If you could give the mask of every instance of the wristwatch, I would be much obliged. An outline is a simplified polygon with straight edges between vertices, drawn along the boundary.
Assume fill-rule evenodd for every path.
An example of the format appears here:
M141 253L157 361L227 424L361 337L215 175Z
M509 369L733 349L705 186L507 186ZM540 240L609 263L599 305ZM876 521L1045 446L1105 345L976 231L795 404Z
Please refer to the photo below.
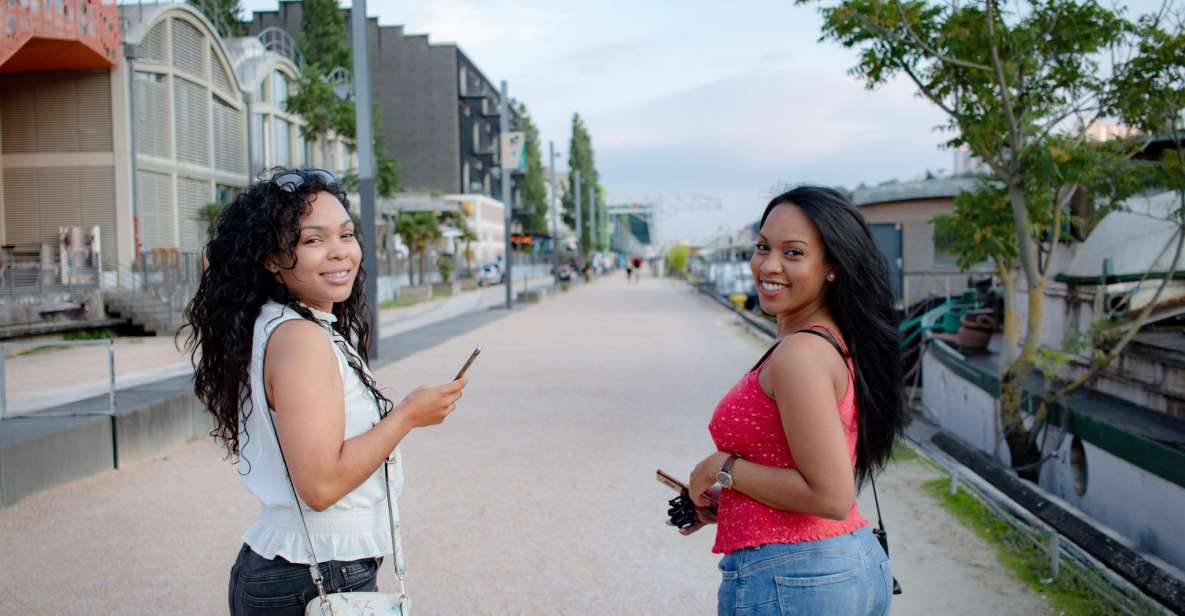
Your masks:
M723 488L728 489L732 488L733 482L733 478L731 474L731 469L740 456L732 454L726 461L716 475L716 482Z

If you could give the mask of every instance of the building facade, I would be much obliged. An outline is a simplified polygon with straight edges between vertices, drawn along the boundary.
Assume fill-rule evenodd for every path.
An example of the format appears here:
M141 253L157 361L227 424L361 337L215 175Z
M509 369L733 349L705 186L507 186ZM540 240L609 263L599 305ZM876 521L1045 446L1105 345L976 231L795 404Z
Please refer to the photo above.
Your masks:
M498 166L499 114L500 92L461 49L454 44L432 45L426 35L408 35L402 26L380 26L376 18L369 18L367 28L374 102L381 111L380 133L386 140L396 160L402 183L408 191L451 193L478 193L501 200L500 181L494 169ZM303 6L299 1L283 0L275 11L257 11L248 27L253 35L273 28L283 30L296 39L300 37ZM518 115L512 111L511 128L519 126ZM512 182L513 190L517 190L517 182Z
M125 44L131 51L128 60L113 71L117 80L132 93L113 109L117 118L129 118L123 138L129 145L130 182L135 182L131 200L121 204L121 228L128 227L136 239L135 245L121 246L121 263L125 263L124 252L131 249L135 254L165 249L194 254L201 252L208 233L202 210L212 202L224 203L249 184L247 146L247 105L225 44L202 14L187 5L121 5Z
M99 230L98 247L103 262L112 266L119 243L116 203L125 187L117 187L117 162L122 150L112 109L125 92L111 70L119 64L119 16L115 6L77 0L57 2L59 11L39 10L36 4L8 2L0 7L0 220L0 241L4 246L3 262L8 269L15 259L26 258L33 267L56 260L64 229L73 227L91 235L93 229Z
M930 296L946 296L965 288L968 276L986 277L995 274L989 263L966 272L960 271L955 256L935 233L932 220L935 215L954 212L953 199L960 193L974 188L976 179L971 177L948 177L904 182L895 182L855 190L851 198L869 225L873 238L886 260L890 275L890 285L899 307L907 307Z

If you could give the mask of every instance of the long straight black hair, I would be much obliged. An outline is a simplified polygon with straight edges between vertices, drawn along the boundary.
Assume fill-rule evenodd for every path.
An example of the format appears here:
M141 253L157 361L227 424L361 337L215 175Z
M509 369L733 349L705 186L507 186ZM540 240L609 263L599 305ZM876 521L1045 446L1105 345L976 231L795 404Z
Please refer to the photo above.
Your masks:
M901 350L885 260L875 245L866 221L845 195L829 188L810 186L799 186L772 198L759 221L762 228L773 209L780 205L798 206L813 223L822 238L826 260L836 271L836 280L829 284L825 302L843 337L854 363L858 420L856 478L858 486L886 464L896 439L902 434L906 420L903 399Z

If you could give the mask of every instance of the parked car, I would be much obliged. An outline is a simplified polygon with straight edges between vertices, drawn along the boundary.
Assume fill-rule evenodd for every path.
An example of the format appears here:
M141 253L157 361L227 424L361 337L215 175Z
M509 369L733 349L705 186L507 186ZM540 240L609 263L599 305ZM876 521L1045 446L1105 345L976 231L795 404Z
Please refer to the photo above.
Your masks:
M504 282L504 273L500 264L494 263L490 263L483 266L477 276L479 286L486 286L500 284Z

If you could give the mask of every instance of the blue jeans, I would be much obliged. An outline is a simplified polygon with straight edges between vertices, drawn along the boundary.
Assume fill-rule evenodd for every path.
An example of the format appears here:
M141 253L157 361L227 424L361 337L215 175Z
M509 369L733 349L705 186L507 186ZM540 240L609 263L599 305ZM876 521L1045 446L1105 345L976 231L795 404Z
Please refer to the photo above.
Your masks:
M229 606L231 616L303 616L306 604L318 595L308 566L292 563L279 556L271 560L263 558L244 543L230 572L229 589ZM383 559L379 557L350 561L328 561L319 564L326 592L377 591L377 571Z
M869 528L865 527L851 533L823 540L790 544L770 544L736 551L725 556L720 563L723 580L718 593L718 616L779 616L794 615L881 616L889 614L892 585L892 576L888 558Z

